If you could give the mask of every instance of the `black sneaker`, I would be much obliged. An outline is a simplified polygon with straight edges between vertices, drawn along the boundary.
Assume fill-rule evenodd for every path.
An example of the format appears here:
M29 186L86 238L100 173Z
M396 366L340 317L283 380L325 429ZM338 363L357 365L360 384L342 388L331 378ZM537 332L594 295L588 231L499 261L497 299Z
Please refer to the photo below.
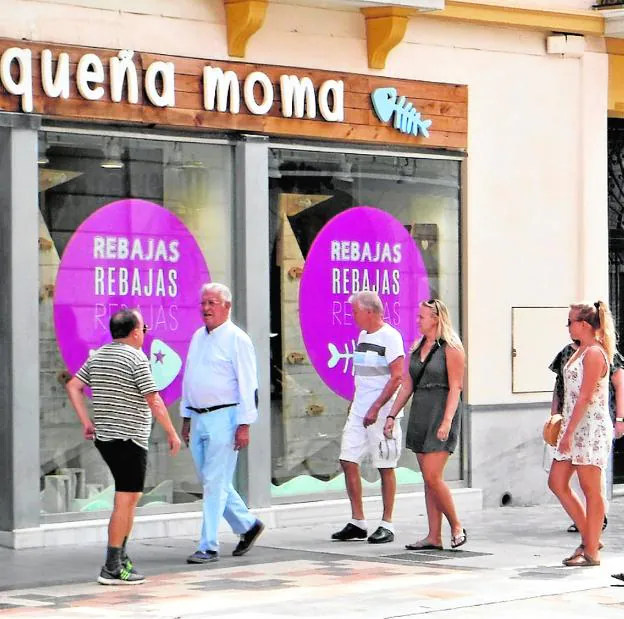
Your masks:
M232 553L233 556L241 556L247 553L252 547L265 528L264 524L258 519L255 524L245 533L240 536L240 540Z
M331 539L338 541L342 541L359 540L366 539L368 534L366 529L363 529L349 522L345 526L342 530L339 531L332 534Z
M219 561L219 556L218 552L209 550L207 551L202 551L198 550L188 557L186 561L190 564L203 564L213 562Z
M111 572L104 566L101 570L100 574L97 580L101 585L135 585L145 583L145 577L135 572L131 572L124 567L117 573Z
M128 571L132 573L137 573L137 572L134 565L132 561L128 555L124 553L122 557L122 566Z
M368 542L372 544L377 544L393 542L394 540L394 533L385 527L379 526L373 534L368 537Z

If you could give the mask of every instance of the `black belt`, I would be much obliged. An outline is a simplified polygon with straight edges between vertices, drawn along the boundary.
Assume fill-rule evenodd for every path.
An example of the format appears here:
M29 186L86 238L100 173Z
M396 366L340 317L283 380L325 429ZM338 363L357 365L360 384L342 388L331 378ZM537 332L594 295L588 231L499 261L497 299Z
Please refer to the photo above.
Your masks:
M224 408L236 406L239 405L236 403L229 404L222 404L209 407L201 408L197 408L189 406L185 407L188 409L199 414L208 413Z

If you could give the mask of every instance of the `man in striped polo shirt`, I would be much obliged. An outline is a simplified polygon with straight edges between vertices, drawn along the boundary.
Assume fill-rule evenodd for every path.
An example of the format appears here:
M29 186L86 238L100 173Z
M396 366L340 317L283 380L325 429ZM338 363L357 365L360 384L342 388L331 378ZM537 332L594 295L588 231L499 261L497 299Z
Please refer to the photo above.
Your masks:
M110 318L110 330L113 341L93 353L66 386L69 398L83 426L85 439L92 440L108 466L115 481L115 499L108 530L108 544L106 560L97 581L105 585L141 584L146 578L136 572L126 552L126 543L132 528L136 506L143 492L146 472L148 444L153 416L165 430L171 456L178 454L182 442L172 424L166 407L156 388L148 359L141 349L147 328L140 313L135 310L121 310ZM93 422L89 416L84 397L85 386L92 390Z
M349 300L352 306L354 320L361 329L353 358L355 381L355 391L342 436L340 462L344 472L347 491L351 504L352 518L343 529L333 534L332 540L345 541L367 538L368 531L363 508L360 463L367 454L371 454L373 464L379 471L381 478L383 514L379 527L368 537L368 543L385 543L394 541L394 531L392 519L396 487L395 470L401 451L402 437L400 424L396 424L390 437L384 434L384 426L402 380L404 365L404 350L402 336L396 329L384 322L384 308L378 293L371 291L362 291L352 295Z

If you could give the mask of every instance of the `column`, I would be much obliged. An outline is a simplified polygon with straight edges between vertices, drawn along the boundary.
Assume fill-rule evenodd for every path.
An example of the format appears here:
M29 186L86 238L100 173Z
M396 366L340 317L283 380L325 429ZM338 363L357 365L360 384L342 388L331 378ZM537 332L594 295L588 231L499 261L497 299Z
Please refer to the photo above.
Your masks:
M39 480L39 371L38 246L38 191L37 132L40 123L39 117L20 114L0 114L0 349L2 356L0 367L0 532L38 526L40 521ZM2 539L13 539L10 534Z
M252 427L250 445L239 458L238 489L246 498L250 507L265 507L271 504L270 482L271 476L271 419L270 396L270 348L269 344L270 322L269 264L268 146L266 137L261 136L244 135L236 147L235 160L235 193L236 197L234 231L235 246L234 257L234 307L235 319L247 332L254 343L258 363L259 385L259 418Z
M579 280L578 301L596 302L599 298L608 302L608 200L607 177L608 166L607 157L608 59L606 54L586 52L580 60L580 121L578 129L580 136L580 179L581 191L579 227Z

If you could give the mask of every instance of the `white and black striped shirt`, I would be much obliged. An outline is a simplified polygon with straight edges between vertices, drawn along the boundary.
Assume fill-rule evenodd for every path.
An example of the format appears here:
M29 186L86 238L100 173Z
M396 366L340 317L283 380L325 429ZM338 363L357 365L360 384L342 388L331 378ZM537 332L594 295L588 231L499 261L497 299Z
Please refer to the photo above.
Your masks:
M130 440L147 450L151 427L152 414L144 396L157 390L151 371L149 361L143 351L121 342L112 342L101 347L89 358L75 376L91 388L94 414L94 423L97 440Z
M404 356L404 347L401 333L385 322L382 327L373 333L369 333L364 330L360 332L357 345L353 357L355 380L355 391L351 411L354 416L364 417L372 404L376 401L388 382L391 376L390 364L398 358ZM382 417L388 414L396 397L396 392L379 412ZM401 412L397 417L401 416Z

